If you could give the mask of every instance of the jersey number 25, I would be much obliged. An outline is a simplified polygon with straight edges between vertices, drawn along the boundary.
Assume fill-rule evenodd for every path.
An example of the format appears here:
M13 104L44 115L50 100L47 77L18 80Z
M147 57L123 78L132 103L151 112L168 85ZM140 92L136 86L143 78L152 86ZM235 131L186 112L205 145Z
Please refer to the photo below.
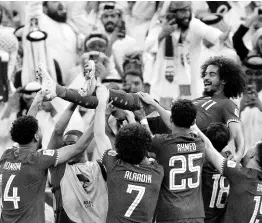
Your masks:
M195 188L199 186L200 177L200 173L201 169L199 165L194 166L194 160L198 160L198 159L202 158L203 154L202 153L198 153L196 154L189 154L188 157L182 155L172 156L169 160L169 166L172 167L174 166L175 162L181 162L181 167L179 168L174 168L170 170L169 177L169 189L172 190L183 190L187 188L187 186L190 188ZM193 178L183 179L181 180L181 184L176 184L175 181L176 175L181 174L183 174L188 170L196 175L196 182L193 182Z

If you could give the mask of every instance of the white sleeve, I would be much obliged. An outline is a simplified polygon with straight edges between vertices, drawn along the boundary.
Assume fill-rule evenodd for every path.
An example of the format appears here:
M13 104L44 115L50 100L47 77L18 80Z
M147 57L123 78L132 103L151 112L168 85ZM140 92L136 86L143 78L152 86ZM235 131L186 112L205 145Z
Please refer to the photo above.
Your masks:
M209 26L199 20L200 19L193 18L192 21L192 26L193 32L197 34L203 39L205 39L214 44L218 43L219 37L222 33L219 29Z

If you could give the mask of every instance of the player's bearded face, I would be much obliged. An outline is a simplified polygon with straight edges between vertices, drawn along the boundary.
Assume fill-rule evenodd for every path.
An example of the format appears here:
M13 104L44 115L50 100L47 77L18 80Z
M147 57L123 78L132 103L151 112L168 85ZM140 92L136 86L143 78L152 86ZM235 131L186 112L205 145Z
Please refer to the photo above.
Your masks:
M209 65L206 70L205 75L203 78L204 84L204 95L207 96L212 96L218 92L219 91L223 90L223 86L224 86L222 81L220 80L218 71L218 67L213 65Z

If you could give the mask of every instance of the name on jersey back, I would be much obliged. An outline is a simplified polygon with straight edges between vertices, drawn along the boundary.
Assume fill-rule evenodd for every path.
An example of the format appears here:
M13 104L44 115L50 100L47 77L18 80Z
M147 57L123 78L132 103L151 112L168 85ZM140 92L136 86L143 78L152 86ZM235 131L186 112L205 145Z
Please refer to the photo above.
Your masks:
M195 151L197 150L196 145L195 143L180 143L182 144L177 144L177 151L180 152L190 152Z
M134 181L145 183L151 183L152 181L152 175L145 174L135 173L137 172L126 171L125 174L124 178L129 180Z
M14 171L17 171L21 169L21 162L17 163L11 163L7 161L4 163L3 169Z

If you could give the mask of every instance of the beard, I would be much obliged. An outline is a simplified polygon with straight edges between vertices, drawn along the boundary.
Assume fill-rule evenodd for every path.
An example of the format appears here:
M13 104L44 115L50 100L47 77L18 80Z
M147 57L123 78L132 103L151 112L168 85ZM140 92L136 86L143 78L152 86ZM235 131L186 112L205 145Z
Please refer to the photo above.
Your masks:
M203 92L203 96L209 96L210 97L214 95L216 91L212 89L208 91L204 90Z
M179 28L181 28L181 30L187 30L189 27L190 22L192 19L192 13L190 13L190 16L186 18L180 19L176 18L176 22ZM188 22L184 21L187 19L188 19Z
M115 30L116 25L114 23L110 22L109 22L105 24L104 27L106 31L106 32L111 33Z
M50 18L56 21L61 23L65 23L67 19L67 13L62 13L60 14L56 12L52 12L48 11L47 14Z

